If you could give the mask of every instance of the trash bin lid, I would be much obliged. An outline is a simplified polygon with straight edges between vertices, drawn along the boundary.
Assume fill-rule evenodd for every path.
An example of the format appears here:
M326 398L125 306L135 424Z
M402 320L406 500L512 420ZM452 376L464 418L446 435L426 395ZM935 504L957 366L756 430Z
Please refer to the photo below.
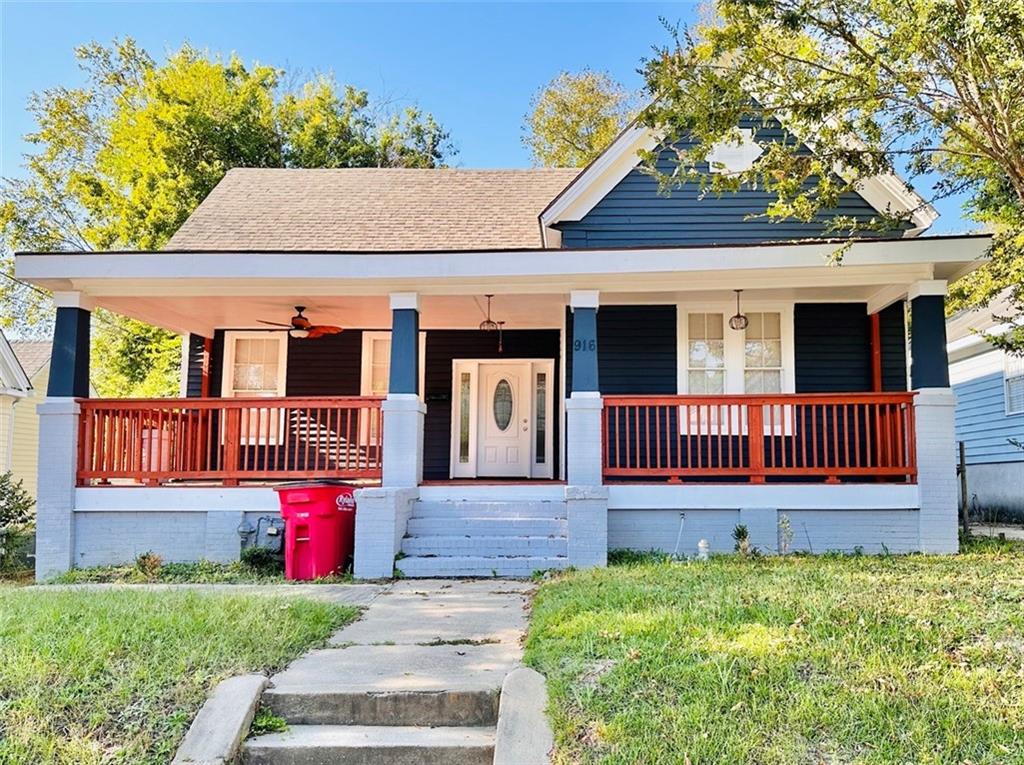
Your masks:
M319 488L333 486L338 486L356 488L360 485L339 479L324 478L326 479L319 479L289 482L283 483L273 487L275 491L308 488Z

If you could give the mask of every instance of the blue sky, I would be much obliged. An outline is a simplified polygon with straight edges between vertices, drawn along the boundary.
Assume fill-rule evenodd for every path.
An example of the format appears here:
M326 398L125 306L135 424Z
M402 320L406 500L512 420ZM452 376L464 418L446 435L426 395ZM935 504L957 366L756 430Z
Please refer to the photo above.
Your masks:
M628 86L640 88L641 78L637 72L641 59L669 39L659 19L687 22L695 19L697 3L564 3L560 4L388 3L364 4L318 3L169 3L15 2L0 0L0 75L2 115L0 175L17 175L26 145L20 137L33 128L24 108L30 93L52 86L79 84L82 78L73 56L74 46L92 40L108 43L113 37L131 36L157 57L186 43L218 52L236 52L247 62L258 61L304 75L331 71L340 82L353 84L401 104L414 103L433 114L448 129L459 152L455 164L466 167L528 167L530 158L521 143L521 121L533 92L561 70L603 69ZM939 204L943 216L933 233L963 230L956 201Z

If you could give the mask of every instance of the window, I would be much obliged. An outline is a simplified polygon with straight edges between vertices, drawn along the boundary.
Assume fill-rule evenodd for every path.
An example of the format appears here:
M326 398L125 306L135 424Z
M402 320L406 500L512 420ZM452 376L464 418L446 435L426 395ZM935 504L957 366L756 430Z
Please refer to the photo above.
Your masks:
M222 396L229 398L268 398L286 396L287 363L287 335L282 332L228 332L225 336L224 367L222 378ZM248 444L264 444L273 445L281 442L283 438L283 425L280 408L245 408L240 426L241 442Z
M226 397L276 397L285 395L287 345L285 333L260 332L236 333L226 334L225 367L222 395Z
M781 314L777 312L747 312L748 325L745 331L744 354L744 392L752 394L769 394L782 392L782 347Z
M1004 377L1006 410L1006 414L1024 414L1024 358L1007 354L1004 361Z
M688 392L692 394L721 394L725 392L725 360L724 315L720 313L689 313L688 318L688 335L687 364Z
M362 336L362 362L360 396L387 396L389 387L391 344L391 331L363 331ZM423 397L426 339L426 333L422 331L419 335L419 394Z

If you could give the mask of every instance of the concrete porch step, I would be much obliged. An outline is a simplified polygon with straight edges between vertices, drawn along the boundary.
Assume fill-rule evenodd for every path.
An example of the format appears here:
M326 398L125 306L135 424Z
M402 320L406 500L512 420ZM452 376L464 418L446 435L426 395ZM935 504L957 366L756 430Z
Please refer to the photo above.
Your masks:
M567 555L567 539L563 536L474 536L438 535L406 537L402 541L402 552L410 556L456 556L460 555L481 556L541 556L546 557Z
M432 517L459 518L471 517L478 518L487 517L510 518L565 518L567 513L565 501L472 501L468 500L436 501L421 501L413 503L412 518L428 518Z
M422 536L565 536L567 532L567 520L563 518L520 518L494 517L411 517L408 523L406 532L409 537Z
M291 724L326 725L420 726L485 726L495 724L501 681L517 664L516 653L503 644L465 645L371 645L313 650L273 678L273 686L264 692L263 703Z
M567 568L569 558L560 556L443 556L433 557L413 556L396 561L396 568L402 572L404 576L417 578L430 577L527 577L538 571Z
M284 732L256 737L243 744L242 761L245 765L491 765L494 749L494 727L423 727L401 726L386 727L323 725L314 726L296 725Z

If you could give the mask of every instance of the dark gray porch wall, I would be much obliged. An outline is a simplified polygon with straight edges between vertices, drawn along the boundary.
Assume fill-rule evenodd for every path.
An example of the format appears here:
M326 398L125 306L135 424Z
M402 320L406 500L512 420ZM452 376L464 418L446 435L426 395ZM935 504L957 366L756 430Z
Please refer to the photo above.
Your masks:
M944 295L920 295L911 300L911 387L916 390L924 388L949 388L949 369L947 352Z

